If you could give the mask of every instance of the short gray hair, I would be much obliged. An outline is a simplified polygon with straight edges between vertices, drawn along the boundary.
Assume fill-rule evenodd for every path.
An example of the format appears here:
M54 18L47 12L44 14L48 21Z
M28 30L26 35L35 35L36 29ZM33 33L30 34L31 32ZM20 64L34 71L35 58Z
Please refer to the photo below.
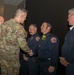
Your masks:
M20 9L20 8L16 10L15 16L18 16L24 13L25 13L29 12L25 9Z
M74 14L74 8L73 8L69 10L68 13L70 14Z

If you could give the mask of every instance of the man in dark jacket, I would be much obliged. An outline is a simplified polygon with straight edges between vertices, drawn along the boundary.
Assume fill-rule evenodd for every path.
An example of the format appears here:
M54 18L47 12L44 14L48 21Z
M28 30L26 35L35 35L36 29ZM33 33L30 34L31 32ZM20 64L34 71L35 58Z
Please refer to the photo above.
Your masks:
M39 60L39 69L40 75L56 75L56 70L58 58L58 48L59 42L57 37L51 33L50 34L51 28L52 26L47 22L43 22L41 26L41 32L43 33L42 38L40 41L39 46L38 54Z
M32 49L32 50L34 54L33 56L29 56L29 55L25 53L25 55L20 54L22 55L21 56L25 57L23 58L25 59L20 59L21 61L21 75L38 75L38 62L37 64L38 57L38 53L39 43L40 37L38 33L37 32L37 26L35 24L31 24L29 27L29 32L31 36L28 38L27 42L30 49Z
M71 27L70 26L70 31L66 34L65 41L62 48L62 56L60 57L60 61L62 65L66 66L66 75L74 75L74 8L72 9L71 9L67 12L69 13L68 16L68 20L69 24Z

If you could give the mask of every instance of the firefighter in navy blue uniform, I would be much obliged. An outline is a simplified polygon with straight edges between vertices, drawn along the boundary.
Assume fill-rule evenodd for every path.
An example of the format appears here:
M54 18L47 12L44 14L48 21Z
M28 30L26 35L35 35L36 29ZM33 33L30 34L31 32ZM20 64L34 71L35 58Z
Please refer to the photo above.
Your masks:
M29 55L25 55L24 57L24 61L25 60L27 64L27 68L26 68L28 73L30 74L28 75L38 75L38 62L37 64L38 56L38 50L40 37L38 33L37 35L37 26L35 24L31 24L29 27L29 32L31 36L29 38L27 42L29 47L29 48L33 50L34 55L30 57Z
M74 8L72 9L71 9L67 12L69 13L68 18L69 25L71 26L70 29L70 31L66 34L65 41L62 47L62 56L60 57L60 61L62 65L66 66L66 75L74 75Z
M41 31L43 34L42 39L40 40L38 53L39 63L39 69L40 75L56 75L56 71L58 59L58 50L59 42L57 37L51 33L50 34L51 29L51 25L47 22L43 22L41 26Z

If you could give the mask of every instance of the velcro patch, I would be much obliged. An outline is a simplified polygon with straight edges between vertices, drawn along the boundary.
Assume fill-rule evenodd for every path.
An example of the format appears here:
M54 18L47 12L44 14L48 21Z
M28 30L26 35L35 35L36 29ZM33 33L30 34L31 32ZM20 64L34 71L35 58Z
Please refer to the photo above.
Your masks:
M54 37L52 37L51 40L52 43L56 43L57 41L58 40Z

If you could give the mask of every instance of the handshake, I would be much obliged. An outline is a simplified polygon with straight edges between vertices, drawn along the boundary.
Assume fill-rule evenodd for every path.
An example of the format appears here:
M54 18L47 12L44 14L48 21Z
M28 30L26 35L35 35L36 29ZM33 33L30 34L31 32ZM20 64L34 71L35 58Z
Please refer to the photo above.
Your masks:
M28 59L27 55L26 57L25 54L23 54L23 58L26 62ZM29 56L33 56L34 54L32 50L30 50L29 54L28 52Z

